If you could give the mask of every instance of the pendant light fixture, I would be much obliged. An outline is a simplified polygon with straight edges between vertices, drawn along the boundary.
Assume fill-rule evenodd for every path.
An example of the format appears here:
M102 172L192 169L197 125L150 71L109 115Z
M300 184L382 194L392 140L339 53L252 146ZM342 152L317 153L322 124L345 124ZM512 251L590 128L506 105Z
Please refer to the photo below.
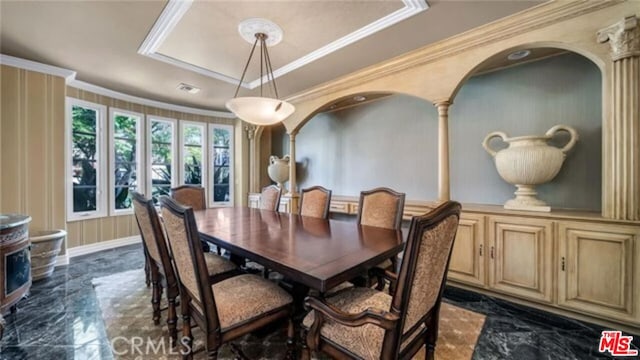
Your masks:
M226 107L243 121L259 126L270 125L281 122L293 113L296 108L291 104L278 98L278 92L268 51L267 45L276 45L282 38L282 30L274 23L265 19L249 19L242 22L239 26L239 31L245 40L250 40L253 34L253 45L233 98L226 102ZM260 49L260 89L259 96L238 97L239 90L242 85L255 50L258 45ZM272 87L273 98L267 96L268 89Z

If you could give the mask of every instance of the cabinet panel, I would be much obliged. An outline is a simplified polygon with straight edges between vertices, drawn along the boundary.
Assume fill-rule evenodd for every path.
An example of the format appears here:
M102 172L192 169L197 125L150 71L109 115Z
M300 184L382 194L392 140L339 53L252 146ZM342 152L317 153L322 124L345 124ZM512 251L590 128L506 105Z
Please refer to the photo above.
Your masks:
M484 243L484 216L462 213L456 236L449 265L448 278L454 280L470 284L485 287L485 255L486 249Z
M348 212L349 214L349 204L348 202L336 201L331 201L330 204L330 212L343 213L347 214Z
M559 295L558 302L560 306L627 321L633 318L638 322L638 309L634 309L634 288L633 284L634 276L634 264L638 258L638 240L640 232L637 228L611 225L579 223L565 223L560 225L559 232L559 253L560 257L559 276Z
M526 298L544 302L552 302L552 222L544 219L532 219L516 217L491 217L489 223L490 228L488 245L490 244L489 253L490 261L489 286L495 290Z
M258 193L250 193L248 196L248 207L253 208L259 208L260 206L260 194Z

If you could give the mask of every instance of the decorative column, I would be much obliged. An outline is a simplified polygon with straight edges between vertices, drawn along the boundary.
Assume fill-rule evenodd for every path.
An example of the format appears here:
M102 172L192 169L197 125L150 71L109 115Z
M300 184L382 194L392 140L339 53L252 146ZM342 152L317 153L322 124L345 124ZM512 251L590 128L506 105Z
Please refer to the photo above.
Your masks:
M607 118L603 128L604 133L603 190L603 215L608 218L630 220L640 220L640 29L637 16L630 16L598 32L597 39L600 43L610 42L613 65L611 89L612 118Z
M289 163L290 164L289 169L289 190L287 195L294 196L297 194L296 190L297 186L296 177L296 167L295 144L295 138L298 132L294 130L288 134L290 142L289 147L289 154L290 158Z
M244 127L249 143L249 193L260 193L260 180L259 167L258 165L260 152L259 139L263 129L263 127L258 127L254 125L245 125Z
M438 126L438 197L440 201L445 201L450 200L450 187L449 164L449 147L448 124L448 110L451 103L448 101L441 101L434 104L437 108L439 121Z

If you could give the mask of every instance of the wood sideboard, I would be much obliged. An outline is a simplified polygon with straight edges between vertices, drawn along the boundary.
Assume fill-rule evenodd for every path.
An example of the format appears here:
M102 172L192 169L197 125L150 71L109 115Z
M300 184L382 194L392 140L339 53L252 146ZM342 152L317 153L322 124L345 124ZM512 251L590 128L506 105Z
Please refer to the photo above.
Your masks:
M505 210L502 206L463 204L463 210L448 273L448 284L505 299L570 317L640 334L640 222L605 219L597 212L554 210L548 213ZM358 210L358 197L333 196L329 210L334 214L356 215ZM416 201L405 201L404 219L409 220L413 215L423 214L436 206L438 202ZM288 212L292 201L282 198L281 211ZM250 206L258 206L259 195L250 200Z

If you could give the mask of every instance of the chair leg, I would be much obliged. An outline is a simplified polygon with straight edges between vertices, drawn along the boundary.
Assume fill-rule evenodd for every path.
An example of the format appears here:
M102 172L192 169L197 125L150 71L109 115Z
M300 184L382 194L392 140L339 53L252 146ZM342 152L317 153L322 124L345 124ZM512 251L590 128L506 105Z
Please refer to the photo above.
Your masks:
M183 334L183 338L182 342L184 346L183 357L184 360L191 360L193 357L193 337L191 332L190 317L189 313L183 313L183 328L182 332Z
M176 305L175 300L176 300L175 296L173 297L168 297L168 311L167 324L170 335L171 347L175 347L177 343L177 322Z
M301 359L304 360L310 360L311 358L310 350L307 343L307 338L308 334L307 330L303 329L301 331Z
M218 356L218 350L216 347L216 349L208 351L207 355L207 359L210 360L217 360Z
M151 283L150 268L149 263L145 256L144 272L145 270L145 283L147 287L151 287Z
M435 360L435 353L436 343L438 336L439 312L440 310L438 305L430 319L427 320L426 324L428 331L426 335L426 356L425 356L427 360Z
M286 359L294 359L296 358L295 339L295 329L294 322L292 318L289 318L288 322L287 331L287 350Z
M159 325L160 321L160 296L161 292L160 288L161 286L158 279L152 279L152 299L153 319L154 325Z

